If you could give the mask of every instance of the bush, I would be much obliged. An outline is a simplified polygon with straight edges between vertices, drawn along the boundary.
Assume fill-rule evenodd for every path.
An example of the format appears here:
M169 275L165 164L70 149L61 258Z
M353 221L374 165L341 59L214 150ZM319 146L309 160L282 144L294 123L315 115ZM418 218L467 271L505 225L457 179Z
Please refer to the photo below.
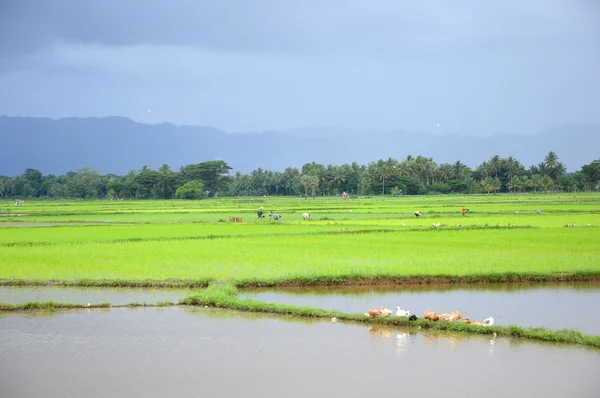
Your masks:
M201 199L204 195L204 187L202 182L197 180L192 180L180 187L176 191L176 199Z

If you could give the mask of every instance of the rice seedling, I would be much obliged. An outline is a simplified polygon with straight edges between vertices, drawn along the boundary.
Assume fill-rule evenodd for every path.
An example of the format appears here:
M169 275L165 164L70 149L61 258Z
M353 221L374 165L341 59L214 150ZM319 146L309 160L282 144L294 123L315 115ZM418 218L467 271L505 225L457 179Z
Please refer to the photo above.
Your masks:
M600 237L600 194L584 194L559 200L555 195L496 195L354 198L347 202L336 198L301 199L297 198L231 198L196 201L49 201L27 202L27 216L3 217L0 221L0 282L17 284L54 283L82 286L202 286L211 281L228 280L240 285L259 286L286 284L342 283L350 280L371 281L389 280L397 282L543 280L598 279L600 274L599 255L595 248ZM282 220L257 219L255 211L259 205L284 215ZM230 216L242 216L243 223L228 223ZM303 222L301 213L311 212L311 219ZM460 215L461 204L469 209L465 217ZM421 209L421 218L413 216L414 209ZM68 226L37 227L62 223Z

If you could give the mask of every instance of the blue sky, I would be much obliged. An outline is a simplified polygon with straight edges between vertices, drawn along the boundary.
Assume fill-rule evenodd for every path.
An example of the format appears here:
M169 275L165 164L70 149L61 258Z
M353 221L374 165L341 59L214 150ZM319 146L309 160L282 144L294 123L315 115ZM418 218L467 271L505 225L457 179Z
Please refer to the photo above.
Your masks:
M360 129L407 130L446 134L487 135L500 132L532 133L567 123L600 123L600 2L591 0L471 1L328 0L324 1L226 0L222 1L96 0L5 0L0 5L0 113L12 116L77 117L119 115L147 123L165 122L211 126L232 132L241 132L323 126Z

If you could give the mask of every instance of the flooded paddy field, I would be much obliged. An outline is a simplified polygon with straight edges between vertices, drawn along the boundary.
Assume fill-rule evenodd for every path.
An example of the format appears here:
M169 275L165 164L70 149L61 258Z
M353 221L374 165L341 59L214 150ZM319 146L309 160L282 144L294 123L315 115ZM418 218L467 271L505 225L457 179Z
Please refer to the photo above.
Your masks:
M302 288L290 288L273 290L265 289L243 290L242 296L265 302L272 302L329 309L350 313L362 313L373 307L385 306L395 313L397 305L404 309L409 309L420 318L426 309L442 313L457 310L470 319L482 320L491 316L499 326L513 324L526 327L541 326L551 329L575 329L587 334L600 334L600 317L589 317L589 312L593 305L600 302L600 282L578 282L576 283L510 284L411 285L395 286L335 286Z
M156 304L162 302L166 302L177 303L180 299L192 294L198 290L176 289L127 288L101 288L91 287L87 288L67 287L32 287L10 286L0 286L0 303L15 304L20 304L33 301L41 302L46 301L60 302L82 304L92 303L90 304L108 303L115 305L122 305L135 303L142 304Z
M161 308L60 311L50 314L33 313L0 315L0 383L4 397L74 396L91 397L235 396L256 397L357 396L392 394L428 396L441 395L472 397L532 397L595 397L599 387L600 355L596 349L527 342L515 339L397 329L240 313L223 310L178 307Z
M458 310L467 318L481 320L491 316L496 324L505 326L511 324L527 327L541 326L551 329L575 329L587 334L600 334L600 318L586 316L593 303L600 303L600 282L577 282L573 283L514 284L405 285L397 286L352 286L264 289L240 289L240 296L263 302L274 303L341 311L345 313L362 313L382 305L395 311L397 306L408 309L420 317L426 309L441 313ZM39 302L48 301L81 304L109 303L113 305L174 303L199 291L195 289L117 288L39 287L0 286L0 303L19 304L35 301Z

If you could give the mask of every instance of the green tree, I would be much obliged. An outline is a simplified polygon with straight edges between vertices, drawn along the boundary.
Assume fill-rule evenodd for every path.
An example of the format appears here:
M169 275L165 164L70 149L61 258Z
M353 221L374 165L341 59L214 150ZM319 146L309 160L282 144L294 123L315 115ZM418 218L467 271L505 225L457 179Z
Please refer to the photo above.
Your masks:
M171 170L169 164L162 164L158 170L158 173L156 177L156 189L159 197L166 199L172 198L175 190L175 185L177 178L177 174Z
M590 163L582 166L581 172L584 177L586 182L592 187L597 190L600 189L600 158Z
M230 181L229 172L231 168L227 163L221 160L213 160L196 164L188 165L181 168L181 173L184 177L185 181L197 180L202 182L206 191L208 191L210 196L216 196L220 190L227 187L227 183Z
M300 172L297 168L289 167L284 170L283 175L283 179L282 183L286 194L289 195L300 194L301 191L298 191L294 188L300 184Z
M311 175L302 175L301 180L303 187L304 185L306 195L308 196L308 192L309 188L311 191L312 197L314 200L316 193L316 191L319 185L319 179L317 176Z
M386 194L385 193L385 180L393 176L396 172L396 166L398 162L390 157L385 161L382 159L378 161L377 166L377 170L379 175L379 179L381 179L382 183L382 195Z
M494 177L498 178L498 174L500 173L502 164L502 158L498 155L494 155L489 159L488 163L488 167L489 175L493 175Z
M84 167L75 171L76 174L72 181L71 188L71 192L73 196L78 197L84 199L93 198L97 197L97 186L100 182L101 179L99 173L95 171L88 167Z
M194 200L203 198L204 194L204 186L202 182L198 180L193 180L188 182L176 189L176 198L179 199Z
M486 177L480 182L481 188L489 194L496 191L500 190L501 186L501 181L496 177Z

